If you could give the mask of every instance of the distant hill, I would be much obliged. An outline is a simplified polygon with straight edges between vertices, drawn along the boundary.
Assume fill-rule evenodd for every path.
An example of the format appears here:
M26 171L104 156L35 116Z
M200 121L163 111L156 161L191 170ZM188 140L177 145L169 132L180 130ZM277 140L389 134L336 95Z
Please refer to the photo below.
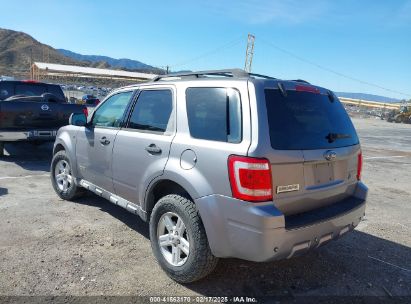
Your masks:
M348 98L365 100L372 101L388 103L395 103L402 102L400 101L402 100L393 98L371 94L359 93L339 92L335 92L338 97L344 97Z
M112 68L132 70L147 71L154 72L154 73L158 72L162 70L136 60L128 59L125 58L117 59L111 57L99 55L85 55L73 52L68 50L62 49L56 49L63 55L71 58L77 60L90 62L93 64L97 63L106 62Z
M87 66L88 64L65 56L51 47L41 43L26 33L0 28L0 74L18 76L19 72L22 76L26 73L28 76L31 60L36 61L42 61L46 60L55 63Z
M38 41L31 36L23 32L0 28L0 75L4 75L13 76L19 78L25 78L29 77L30 63L36 61L72 65L111 69L132 70L160 74L164 74L164 71L135 60L125 59L115 59L105 56L93 56L77 54L67 50L57 50L50 46L42 43Z

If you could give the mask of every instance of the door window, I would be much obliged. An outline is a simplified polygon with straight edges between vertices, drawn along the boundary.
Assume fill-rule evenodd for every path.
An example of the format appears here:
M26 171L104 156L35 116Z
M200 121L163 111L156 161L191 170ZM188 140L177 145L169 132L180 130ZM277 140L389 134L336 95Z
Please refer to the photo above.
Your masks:
M93 126L100 127L116 128L120 127L126 109L132 95L134 91L130 91L126 92L122 92L114 95L108 98L96 111L93 117L92 124Z
M173 129L171 115L173 107L172 96L172 92L169 90L147 90L141 92L133 110L129 121L128 128L140 130L164 133L168 131L171 133Z

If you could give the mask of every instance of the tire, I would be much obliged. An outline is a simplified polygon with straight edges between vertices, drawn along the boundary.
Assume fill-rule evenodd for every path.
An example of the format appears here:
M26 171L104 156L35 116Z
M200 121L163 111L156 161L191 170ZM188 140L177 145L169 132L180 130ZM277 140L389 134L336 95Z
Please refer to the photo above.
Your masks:
M73 200L79 197L86 191L75 183L75 178L72 174L71 166L70 161L65 151L64 150L56 153L53 157L51 164L50 174L51 178L52 185L55 191L59 197L65 200Z
M4 155L4 142L0 142L0 157L3 157Z
M190 283L202 279L213 271L218 263L218 259L211 253L204 227L199 214L194 203L190 200L179 195L167 195L159 200L153 209L150 220L150 239L153 252L162 269L174 280L181 283ZM163 237L163 244L169 243L169 245L160 246L160 239L159 235ZM180 253L173 255L174 249ZM182 221L183 225L179 225L178 219ZM168 217L173 222L169 222L166 218ZM189 247L186 246L188 240ZM180 235L176 234L180 231Z
M401 123L402 121L402 117L399 115L395 117L394 118L395 123Z

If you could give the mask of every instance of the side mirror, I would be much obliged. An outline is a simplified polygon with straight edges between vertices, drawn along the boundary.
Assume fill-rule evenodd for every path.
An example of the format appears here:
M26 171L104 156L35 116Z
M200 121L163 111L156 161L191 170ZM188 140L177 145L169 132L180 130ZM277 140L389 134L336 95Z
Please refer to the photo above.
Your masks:
M69 124L71 125L78 126L86 126L87 122L87 118L85 114L83 113L72 113L70 116L69 120Z

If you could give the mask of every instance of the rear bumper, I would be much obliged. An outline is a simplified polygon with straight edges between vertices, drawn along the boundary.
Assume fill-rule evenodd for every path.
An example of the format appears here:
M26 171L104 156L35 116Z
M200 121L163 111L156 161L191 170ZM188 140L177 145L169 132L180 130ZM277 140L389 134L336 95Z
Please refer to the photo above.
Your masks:
M331 240L336 239L355 228L361 220L365 213L366 196L368 189L364 184L358 183L354 196L327 207L295 216L285 217L272 203L253 204L220 195L213 195L197 199L196 203L205 227L211 249L214 255L220 257L233 257L258 262L290 258L309 250L320 246Z
M37 130L15 131L1 131L0 129L0 141L6 142L25 141L52 141L56 138L57 130Z

